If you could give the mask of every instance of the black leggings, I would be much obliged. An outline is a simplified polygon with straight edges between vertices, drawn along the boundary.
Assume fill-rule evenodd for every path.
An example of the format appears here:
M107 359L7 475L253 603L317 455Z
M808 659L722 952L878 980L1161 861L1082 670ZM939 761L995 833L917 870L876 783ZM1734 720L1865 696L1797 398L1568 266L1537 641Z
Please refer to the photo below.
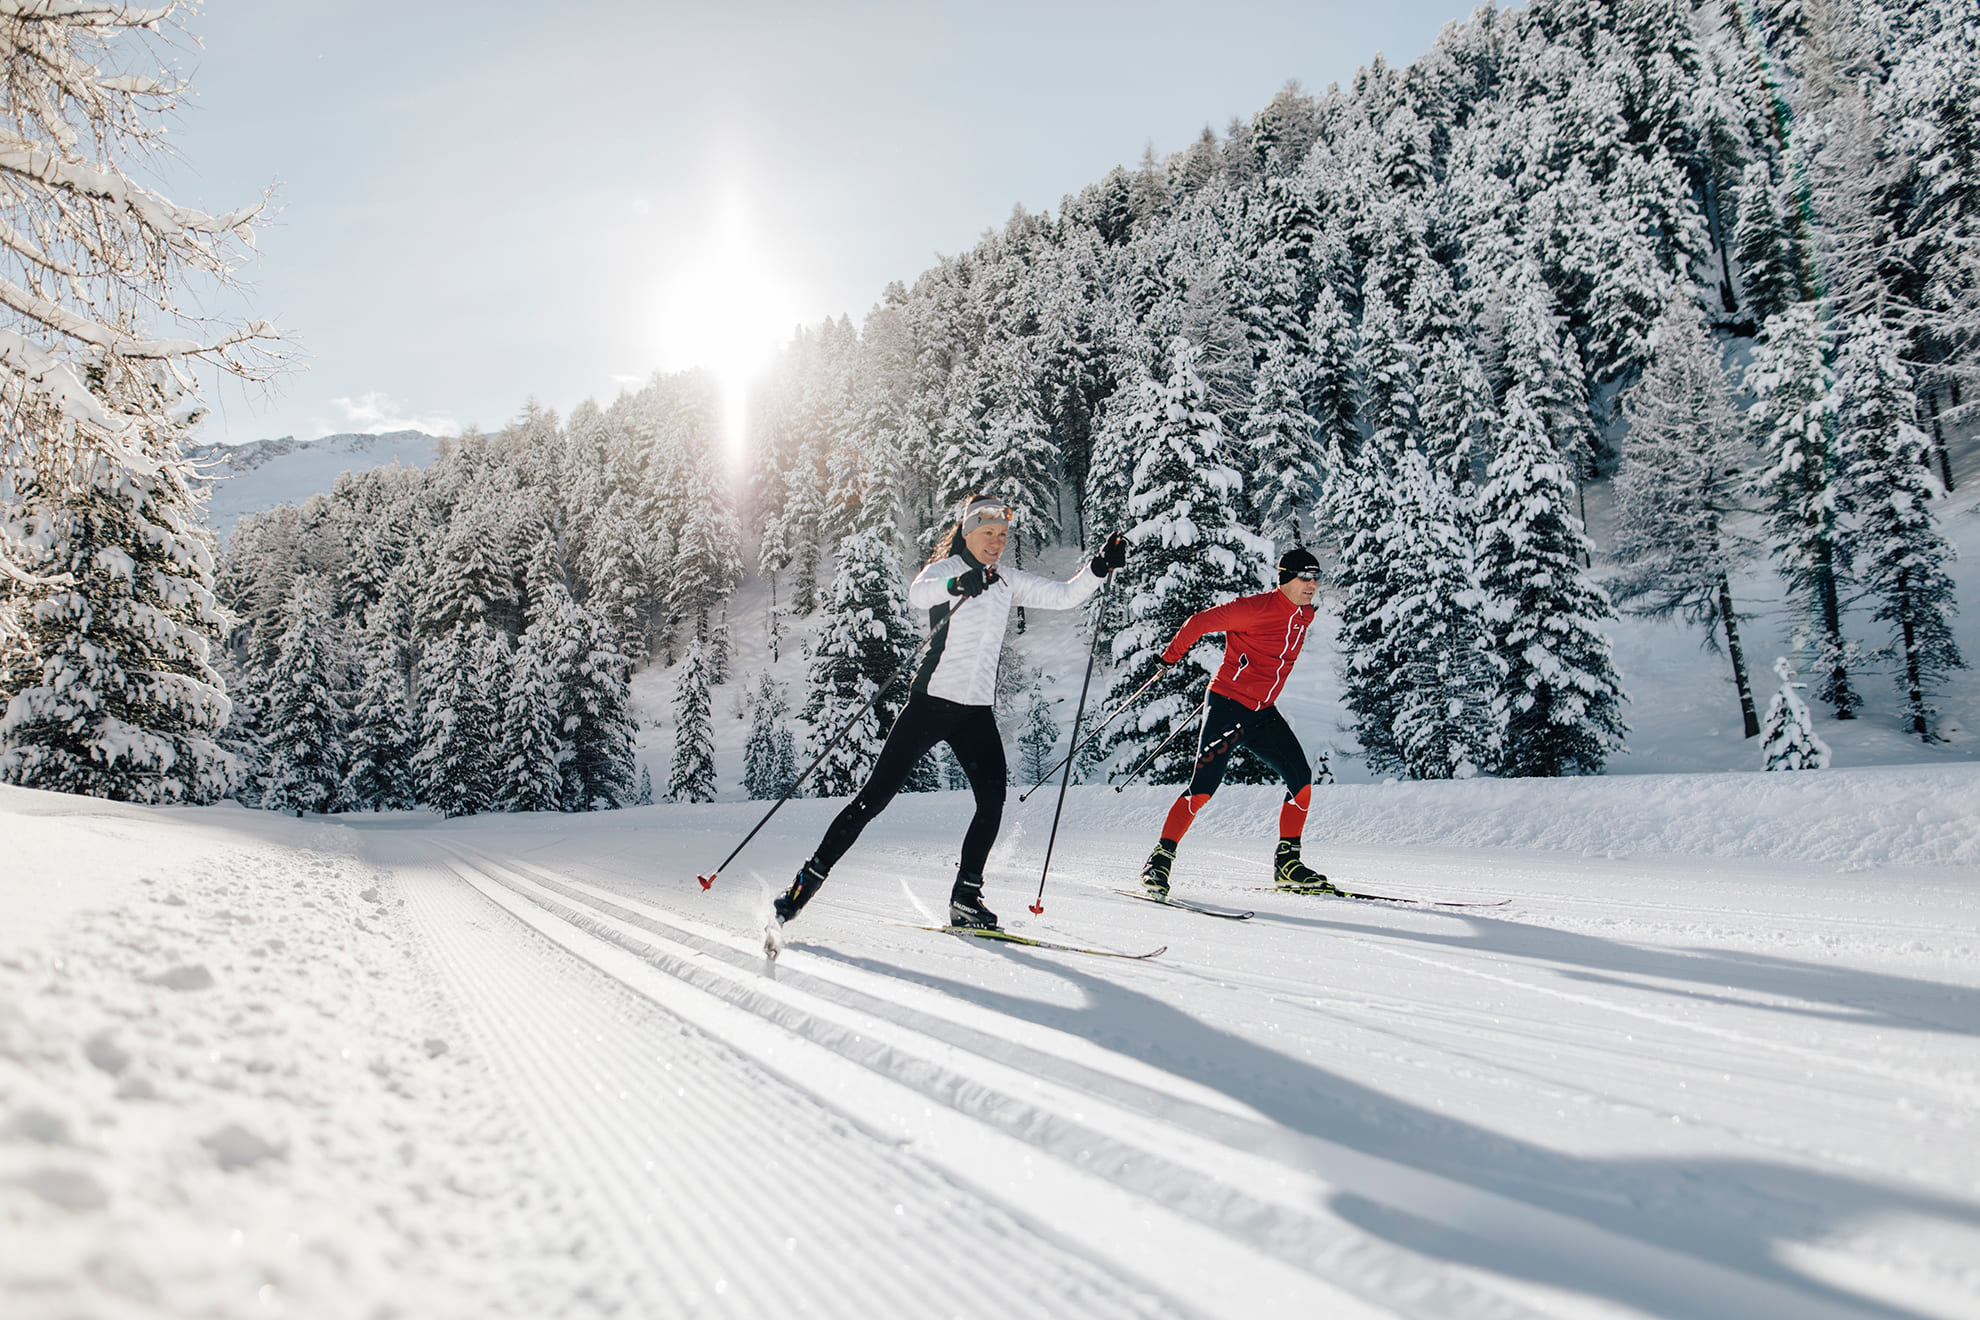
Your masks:
M918 692L911 696L887 737L866 783L832 822L811 861L816 871L826 874L860 836L867 823L890 803L917 763L938 743L947 741L968 778L975 798L975 813L964 836L959 869L980 876L999 827L1007 785L1007 770L1004 750L991 707L966 705Z
M1311 773L1304 751L1275 705L1255 711L1219 693L1211 693L1189 789L1190 795L1213 795L1220 785L1230 758L1241 744L1274 769L1284 781L1289 799L1311 783Z

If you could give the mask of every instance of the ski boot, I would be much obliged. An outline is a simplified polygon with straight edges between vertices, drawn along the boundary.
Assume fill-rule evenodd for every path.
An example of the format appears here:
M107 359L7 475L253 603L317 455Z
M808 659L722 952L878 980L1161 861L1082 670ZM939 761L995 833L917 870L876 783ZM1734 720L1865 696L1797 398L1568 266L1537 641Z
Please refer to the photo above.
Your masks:
M813 862L807 861L799 870L790 888L774 900L775 918L779 924L787 922L795 917L822 885L826 877L825 873L817 869Z
M1142 871L1140 879L1152 898L1164 899L1168 897L1170 885L1170 871L1176 857L1175 844L1165 838L1156 845Z
M988 930L999 930L997 916L984 906L982 900L982 875L959 871L952 889L949 911L949 921L952 926Z
M1341 891L1331 884L1325 876L1306 866L1301 859L1298 840L1281 838L1277 848L1275 871L1275 882L1278 888L1305 893L1340 895Z

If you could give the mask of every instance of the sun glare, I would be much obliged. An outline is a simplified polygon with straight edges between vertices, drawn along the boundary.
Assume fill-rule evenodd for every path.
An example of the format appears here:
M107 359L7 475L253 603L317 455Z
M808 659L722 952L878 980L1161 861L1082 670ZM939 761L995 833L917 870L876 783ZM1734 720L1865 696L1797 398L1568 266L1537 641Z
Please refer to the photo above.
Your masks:
M712 372L718 383L730 456L737 463L743 459L747 389L797 322L791 299L768 261L740 196L733 193L721 202L700 237L685 244L674 267L674 276L661 303L660 354L663 368L676 370L699 366Z

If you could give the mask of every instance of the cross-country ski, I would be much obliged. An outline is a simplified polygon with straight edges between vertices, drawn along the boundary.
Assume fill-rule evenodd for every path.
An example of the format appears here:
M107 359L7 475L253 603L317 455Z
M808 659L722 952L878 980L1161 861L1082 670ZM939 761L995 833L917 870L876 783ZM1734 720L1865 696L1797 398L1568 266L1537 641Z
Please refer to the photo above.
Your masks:
M1071 953L1135 960L1145 960L1157 957L1168 951L1165 945L1144 953L1135 953L1069 944L1041 939L1004 930L950 925L952 926L921 926L913 928L962 937L979 939L991 942L1004 942L1022 946Z
M1126 889L1115 889L1114 893L1208 916L1234 920L1246 920L1255 915L1253 911L1245 909L1229 908L1178 897L1173 894L1158 896L1149 892Z
M1328 897L1367 901L1437 907L1468 908L1493 908L1511 905L1511 899L1481 899L1469 900L1435 899L1393 895L1332 887L1275 886L1259 887L1257 892L1271 892L1312 897Z

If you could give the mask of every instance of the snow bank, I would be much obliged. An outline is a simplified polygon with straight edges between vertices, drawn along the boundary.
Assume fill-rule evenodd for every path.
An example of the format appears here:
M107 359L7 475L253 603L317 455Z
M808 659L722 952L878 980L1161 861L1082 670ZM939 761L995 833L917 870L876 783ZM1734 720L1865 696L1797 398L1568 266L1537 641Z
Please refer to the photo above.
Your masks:
M1305 837L1315 849L1328 841L1368 846L1528 849L1607 858L1666 855L1794 861L1835 870L1980 864L1980 766L1947 765L1765 774L1742 773L1616 776L1555 780L1480 780L1324 786L1316 789ZM1066 827L1114 831L1128 818L1157 825L1176 789L1132 788L1121 794L1089 786L1068 796ZM1191 836L1256 837L1273 827L1282 792L1272 786L1231 786L1199 817Z

